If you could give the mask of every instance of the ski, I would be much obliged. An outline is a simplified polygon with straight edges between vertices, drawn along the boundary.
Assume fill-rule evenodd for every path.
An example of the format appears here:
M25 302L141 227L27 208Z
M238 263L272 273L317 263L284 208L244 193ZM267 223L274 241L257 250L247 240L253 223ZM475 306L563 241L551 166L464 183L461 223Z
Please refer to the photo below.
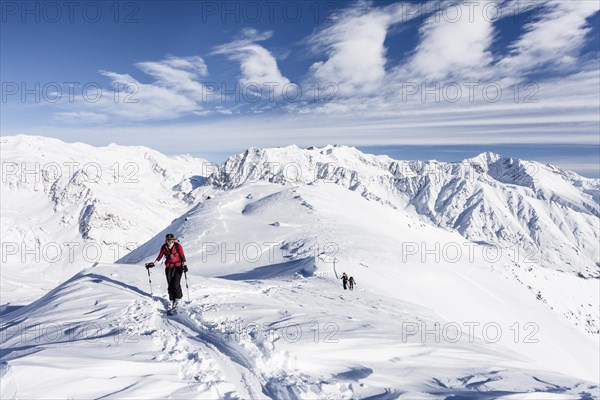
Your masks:
M176 305L167 309L166 313L170 316L177 315L178 306Z
M172 316L177 315L177 309L171 309L167 310L167 316Z

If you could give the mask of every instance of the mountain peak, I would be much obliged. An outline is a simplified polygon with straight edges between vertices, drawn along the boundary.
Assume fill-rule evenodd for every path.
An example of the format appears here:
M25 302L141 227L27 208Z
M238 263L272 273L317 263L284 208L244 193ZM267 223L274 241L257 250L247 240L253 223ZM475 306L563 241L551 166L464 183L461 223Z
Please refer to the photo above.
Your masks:
M479 163L486 165L492 164L502 158L503 158L503 156L499 154L489 151L485 151L474 157L466 159L468 161Z

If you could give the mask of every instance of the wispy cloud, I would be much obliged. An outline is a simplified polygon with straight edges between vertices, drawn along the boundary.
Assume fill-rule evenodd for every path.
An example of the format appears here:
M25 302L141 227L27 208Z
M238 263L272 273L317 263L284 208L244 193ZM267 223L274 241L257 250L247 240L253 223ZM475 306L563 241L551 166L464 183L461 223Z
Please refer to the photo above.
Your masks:
M260 32L251 28L243 29L241 38L216 47L211 53L211 55L225 55L230 59L239 62L241 74L240 82L245 85L256 85L262 90L272 91L280 97L281 91L286 85L290 84L290 80L282 74L278 66L276 59L270 51L257 43L272 38L273 31Z
M600 1L574 1L552 0L545 3L540 11L539 18L525 27L526 32L511 46L511 53L499 61L498 66L506 74L522 74L541 66L546 67L562 68L573 67L577 60L577 53L584 43L585 36L591 29L588 23L587 19L600 10Z
M430 16L420 28L421 39L412 57L398 72L404 78L437 81L445 79L449 77L461 79L479 79L487 74L486 72L493 60L490 47L494 37L494 31L492 20L486 16L485 10L489 1L462 3L448 3L439 11ZM449 16L451 12L455 13L456 18Z
M332 82L337 86L339 95L345 97L359 95L369 95L377 92L385 82L386 50L384 43L390 26L402 20L406 21L417 15L408 12L412 8L406 7L404 3L399 3L377 9L367 2L361 2L334 15L326 27L308 38L308 42L314 53L327 59L312 64L309 71L310 79L324 85Z
M421 13L425 20L420 28L418 45L407 59L386 70L384 41L390 26L404 22L407 18L395 18L388 8L376 7L363 3L340 14L316 39L329 58L324 62L313 65L313 77L338 77L351 91L347 96L341 95L337 101L299 107L289 106L294 112L320 114L322 123L337 128L347 123L367 134L371 141L375 138L374 132L387 132L387 140L410 141L491 141L551 140L597 141L599 95L597 90L599 83L597 61L586 64L578 59L577 53L588 30L585 19L595 13L599 3L588 5L574 5L568 2L529 5L485 2L447 2L438 7L422 7L434 11ZM525 27L525 31L511 46L510 54L493 54L492 49L498 18L489 18L484 9L491 4L501 8L507 18L527 10L536 12L536 19ZM549 64L549 60L562 64L572 62L579 69L566 76L545 75L534 83L523 79L523 73ZM366 25L373 36L353 33L360 31ZM555 132L570 133L563 137L552 137ZM451 18L450 8L454 9L460 18ZM547 42L560 35L565 36L551 44ZM338 116L346 116L344 122L338 121Z
M184 58L171 56L163 60L141 62L134 65L141 71L155 80L149 83L145 83L129 74L124 74L110 71L100 70L100 74L109 79L110 83L97 100L80 99L74 103L62 104L63 108L68 107L68 111L55 112L54 117L59 120L72 123L89 123L164 120L174 119L193 113L201 113L203 109L200 102L204 91L203 85L198 80L209 73L202 57L190 57Z
M208 76L208 69L203 59L197 56L184 58L175 57L170 57L161 61L154 61L140 62L134 65L146 74L155 78L154 85L160 86L177 92L190 94L192 97L200 99L204 91L203 86L197 79Z

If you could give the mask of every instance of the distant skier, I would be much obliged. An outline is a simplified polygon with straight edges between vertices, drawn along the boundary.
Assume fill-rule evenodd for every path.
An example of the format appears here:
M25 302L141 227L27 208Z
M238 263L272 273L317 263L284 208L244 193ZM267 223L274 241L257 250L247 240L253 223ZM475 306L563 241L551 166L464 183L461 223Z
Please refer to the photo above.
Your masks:
M165 242L161 247L160 252L154 263L147 264L147 268L152 268L155 264L159 263L162 258L165 257L165 272L168 284L168 289L169 299L172 303L171 307L169 311L174 312L183 296L181 285L182 274L188 271L186 260L183 248L174 235L170 233L166 235Z
M348 281L349 286L349 290L353 290L356 283L353 277L351 276Z
M345 290L347 289L348 279L348 277L346 273L344 272L341 279L342 281L344 291Z

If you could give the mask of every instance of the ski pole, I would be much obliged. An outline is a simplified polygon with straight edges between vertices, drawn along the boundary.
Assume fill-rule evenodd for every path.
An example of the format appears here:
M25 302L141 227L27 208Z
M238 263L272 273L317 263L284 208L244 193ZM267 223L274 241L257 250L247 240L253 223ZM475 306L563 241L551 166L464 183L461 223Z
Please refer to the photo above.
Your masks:
M151 297L153 297L153 293L151 279L150 269L147 267L146 267L148 275L150 288L151 292Z
M189 289L187 277L187 273L185 271L184 273L186 286L186 290L188 299L188 303L190 302L189 293Z

